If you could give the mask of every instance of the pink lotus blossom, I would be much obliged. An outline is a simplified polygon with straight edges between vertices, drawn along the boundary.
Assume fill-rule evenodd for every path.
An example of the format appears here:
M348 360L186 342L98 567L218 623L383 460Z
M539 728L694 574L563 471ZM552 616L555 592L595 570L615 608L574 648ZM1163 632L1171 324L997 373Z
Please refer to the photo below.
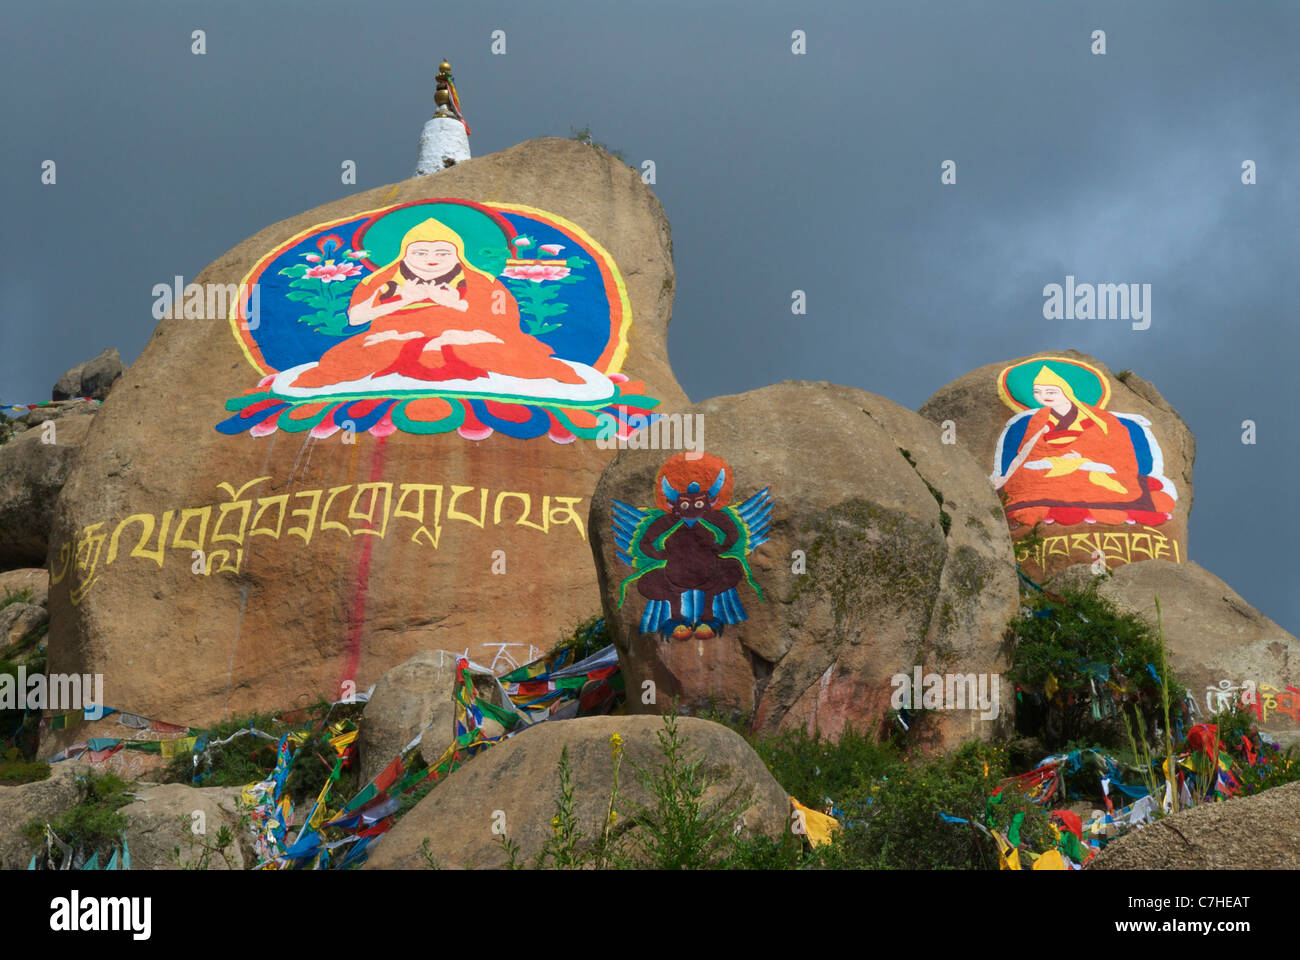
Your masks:
M305 254L305 259L310 262L315 263L321 262L323 258L319 255L315 254Z
M515 247L530 246L532 241L526 237L517 237L514 242Z
M352 263L339 264L328 263L310 268L306 271L305 276L320 279L322 283L336 282L360 274L363 270L358 264Z
M360 259L368 256L370 251L364 250L347 251L346 257L353 259Z
M552 244L544 244L539 247L540 250L551 256L556 256L564 249L564 245Z
M559 280L569 275L571 271L569 267L564 267L540 264L508 266L503 272L504 276L516 279L523 279L538 283L548 280Z

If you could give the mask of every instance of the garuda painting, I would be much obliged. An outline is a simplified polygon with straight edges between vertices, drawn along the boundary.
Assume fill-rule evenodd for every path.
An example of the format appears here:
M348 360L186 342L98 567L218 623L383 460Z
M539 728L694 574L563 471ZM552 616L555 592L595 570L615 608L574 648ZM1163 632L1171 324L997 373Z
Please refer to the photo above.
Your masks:
M643 509L613 500L613 528L619 559L635 570L619 587L620 608L625 600L627 588L632 583L647 602L639 624L641 634L660 633L665 640L708 639L721 635L725 625L740 623L748 618L736 588L744 580L762 601L762 592L754 580L746 557L769 538L773 503L766 487L737 506L730 506L735 478L727 462L705 452L692 459L685 452L672 456L660 467L655 480L656 508Z

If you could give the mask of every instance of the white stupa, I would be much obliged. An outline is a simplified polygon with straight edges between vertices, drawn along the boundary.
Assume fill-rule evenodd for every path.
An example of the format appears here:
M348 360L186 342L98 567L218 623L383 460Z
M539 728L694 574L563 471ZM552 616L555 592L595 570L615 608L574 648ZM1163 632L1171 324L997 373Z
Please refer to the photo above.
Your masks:
M438 172L470 158L471 154L468 139L469 130L460 111L459 99L455 89L449 63L445 60L440 63L435 94L436 109L434 115L424 126L419 143L419 155L415 175L422 176Z

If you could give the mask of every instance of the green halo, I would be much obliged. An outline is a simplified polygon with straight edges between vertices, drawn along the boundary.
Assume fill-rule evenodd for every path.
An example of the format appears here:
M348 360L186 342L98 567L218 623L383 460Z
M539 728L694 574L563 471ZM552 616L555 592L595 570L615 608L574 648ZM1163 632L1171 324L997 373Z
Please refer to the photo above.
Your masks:
M1007 390L1012 397L1024 406L1034 410L1042 406L1033 397L1033 381L1043 366L1047 367L1067 382L1078 400L1089 406L1096 406L1105 393L1104 387L1098 376L1084 367L1071 363L1047 359L1034 359L1019 365L1009 371L1006 377Z
M465 242L465 256L471 265L494 276L500 276L510 255L505 235L499 224L481 210L461 204L435 202L418 204L397 209L381 217L368 228L359 242L368 253L367 259L378 267L391 263L400 255L401 240L411 228L431 218L444 224L459 234Z

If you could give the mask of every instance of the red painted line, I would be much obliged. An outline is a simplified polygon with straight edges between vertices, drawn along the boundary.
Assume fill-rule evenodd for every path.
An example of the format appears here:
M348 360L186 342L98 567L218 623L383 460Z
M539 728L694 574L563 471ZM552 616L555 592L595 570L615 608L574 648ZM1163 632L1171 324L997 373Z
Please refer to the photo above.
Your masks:
M343 683L355 680L360 655L362 635L364 630L371 558L375 537L364 535L356 576L356 586L349 614L349 630L346 653L346 663L337 688L342 691ZM386 437L381 437L376 440L371 462L370 482L378 482L385 462Z

